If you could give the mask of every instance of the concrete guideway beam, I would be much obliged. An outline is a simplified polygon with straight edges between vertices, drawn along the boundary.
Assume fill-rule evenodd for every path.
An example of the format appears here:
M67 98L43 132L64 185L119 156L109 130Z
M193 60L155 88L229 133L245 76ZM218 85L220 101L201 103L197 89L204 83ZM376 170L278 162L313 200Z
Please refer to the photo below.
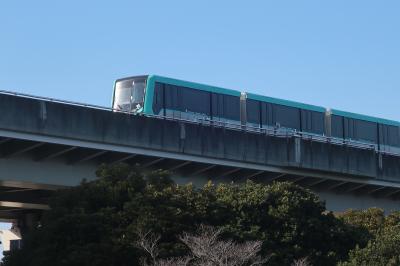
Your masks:
M50 209L48 205L46 204L25 203L23 202L16 202L0 201L0 207L4 207L21 209L38 210L48 210Z
M353 193L358 190L367 186L369 185L367 184L363 184L359 185L361 184L356 184L355 186L345 191L347 193L348 193L352 192Z
M281 178L285 177L287 174L285 173L281 173L277 175L276 176L268 179L268 181L272 182L273 181L277 181Z
M0 180L0 187L8 187L18 189L24 189L39 190L37 189L44 190L54 191L56 190L68 188L69 186L60 185L48 184L32 182L24 181L16 181L4 180Z
M242 169L238 168L235 168L233 169L229 169L231 170L224 171L219 174L215 175L219 178L223 178L238 172Z
M333 190L338 188L349 183L350 182L343 181L345 182L339 182L335 184L328 187L327 190Z
M146 163L141 164L141 168L147 168L156 164L166 159L162 158L155 158L157 159L153 159Z
M74 146L54 145L49 146L51 147L46 146L42 147L44 149L40 149L34 157L35 162L36 161L42 161L51 159L56 158L77 149L78 148Z
M257 171L249 175L245 176L245 179L251 179L260 175L266 172L262 170L261 171Z
M0 144L0 157L5 158L7 158L12 156L16 156L33 150L39 147L44 145L45 143L41 142L27 141L25 141L7 140L7 141Z
M320 179L318 180L313 182L309 184L307 184L307 187L311 188L324 183L328 181L327 179Z
M34 141L58 144L108 151L135 154L140 154L146 156L160 157L165 158L184 161L189 161L198 163L219 165L249 169L261 171L279 173L293 175L301 175L313 178L329 179L334 180L352 183L358 183L391 187L400 188L400 183L396 182L371 179L365 179L322 172L314 171L303 169L289 168L256 164L238 161L234 161L184 154L163 151L159 150L145 149L133 147L123 146L112 144L88 142L86 141L66 139L55 137L28 134L24 133L0 130L0 136L6 137L12 137L20 139L28 139Z
M8 142L12 140L12 138L8 138L0 137L0 145L4 143Z
M379 187L377 188L372 189L366 193L369 194L370 194L370 195L383 190L388 188L384 187Z
M72 164L71 165L80 163L91 160L100 156L108 152L109 151L99 150L77 150L79 151L74 154L71 154L69 159L68 160L68 164Z
M118 158L113 160L108 163L113 164L115 164L122 163L128 160L135 158L135 157L139 155L135 154L129 154L127 155L123 155Z
M290 180L289 182L295 183L295 184L306 179L308 177L302 176L295 178Z
M185 161L181 163L177 163L179 164L173 166L170 168L168 168L168 171L175 171L192 163L191 161Z
M400 193L400 189L396 189L398 190L395 190L392 192L386 194L385 197L391 197L395 195Z
M216 165L211 165L203 167L196 171L190 174L191 177L200 175L201 174L216 167Z

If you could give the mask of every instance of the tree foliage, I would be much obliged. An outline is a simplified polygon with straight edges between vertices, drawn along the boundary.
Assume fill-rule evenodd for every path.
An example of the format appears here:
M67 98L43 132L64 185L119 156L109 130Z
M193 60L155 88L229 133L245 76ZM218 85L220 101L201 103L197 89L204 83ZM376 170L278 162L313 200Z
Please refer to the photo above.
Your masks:
M372 233L375 233L381 228L385 221L385 215L383 210L378 208L371 208L364 210L348 210L343 213L338 215L340 217L347 223L365 228Z
M357 246L355 249L350 251L349 260L340 264L342 266L374 265L379 266L383 266L400 265L400 255L399 251L400 243L400 212L394 212L387 216L385 216L383 210L375 208L362 211L349 211L342 216L348 223L357 224L367 229L372 236L369 241L366 247L362 247Z
M145 258L148 254L136 246L141 232L151 232L162 237L158 241L158 257L163 258L184 257L190 253L190 249L179 238L183 232L193 235L200 224L209 225L219 229L221 240L231 239L237 243L244 243L250 241L261 241L259 256L270 258L267 265L291 265L294 260L307 257L310 263L316 265L335 265L338 261L347 259L348 251L356 246L360 241L360 234L355 233L360 226L354 225L336 217L326 211L324 204L310 191L289 183L274 183L270 185L259 184L249 181L243 184L225 184L215 185L209 182L203 188L195 188L191 183L183 186L174 184L164 171L146 173L125 165L112 166L102 166L97 173L99 179L93 182L83 182L80 186L59 191L51 201L51 210L44 215L40 226L25 238L24 248L6 256L4 265L61 266L68 265L87 266L138 265L141 258Z

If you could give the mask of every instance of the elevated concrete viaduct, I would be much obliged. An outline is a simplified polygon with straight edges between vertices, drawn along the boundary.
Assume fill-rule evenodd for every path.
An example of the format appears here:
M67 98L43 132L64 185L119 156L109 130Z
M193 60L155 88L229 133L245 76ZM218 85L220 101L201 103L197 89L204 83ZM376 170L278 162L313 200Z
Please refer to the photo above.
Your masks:
M277 130L258 130L207 121L189 121L118 113L106 108L4 92L0 94L0 216L2 220L15 219L26 220L27 214L34 214L48 208L47 201L52 191L65 187L77 185L82 179L95 180L95 171L99 164L124 162L132 164L138 163L144 168L164 168L172 171L178 182L193 182L200 185L209 179L219 182L233 181L240 182L249 178L265 182L289 181L316 191L326 201L328 210L341 211L350 208L382 207L388 211L400 208L400 155L382 154L367 144L339 141L332 139Z

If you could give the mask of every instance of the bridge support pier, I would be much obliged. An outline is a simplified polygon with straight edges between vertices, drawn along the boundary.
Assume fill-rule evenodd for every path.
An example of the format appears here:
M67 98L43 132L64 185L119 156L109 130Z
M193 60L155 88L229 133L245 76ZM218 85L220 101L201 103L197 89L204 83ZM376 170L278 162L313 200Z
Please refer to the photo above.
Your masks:
M18 227L22 240L23 240L25 236L40 225L41 213L39 212L36 212L32 213L26 213L20 216L16 222L16 226Z

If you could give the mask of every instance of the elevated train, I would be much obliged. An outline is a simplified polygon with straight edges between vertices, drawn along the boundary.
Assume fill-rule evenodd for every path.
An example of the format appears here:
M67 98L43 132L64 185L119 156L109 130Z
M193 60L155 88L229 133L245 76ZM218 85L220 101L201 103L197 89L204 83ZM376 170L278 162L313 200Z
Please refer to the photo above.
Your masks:
M331 110L318 106L311 105L228 89L185 81L153 75L137 76L115 80L112 106L114 110L133 113L163 116L192 120L217 121L242 126L264 129L277 128L336 139L351 141L373 145L377 151L391 153L400 154L400 122L331 109Z

